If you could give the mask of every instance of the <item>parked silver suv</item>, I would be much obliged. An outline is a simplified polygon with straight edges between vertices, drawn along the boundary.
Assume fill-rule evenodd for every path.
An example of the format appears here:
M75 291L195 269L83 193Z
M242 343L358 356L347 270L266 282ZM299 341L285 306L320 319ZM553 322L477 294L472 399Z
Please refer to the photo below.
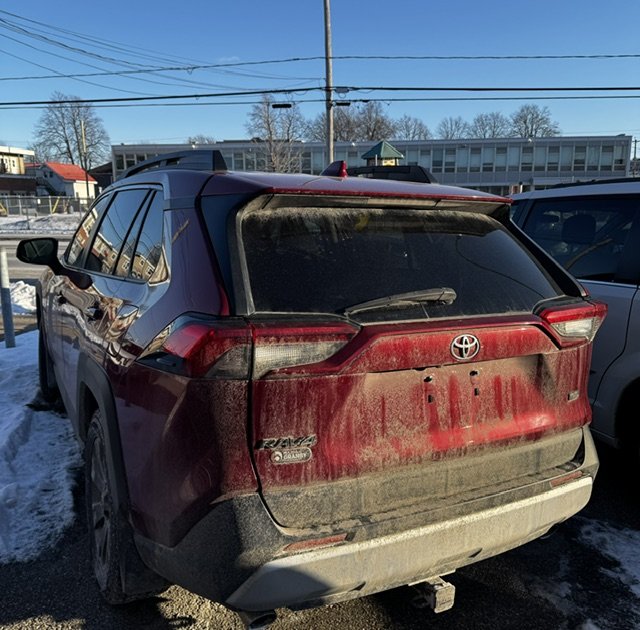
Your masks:
M628 178L570 185L514 195L513 221L570 272L577 277L593 296L606 302L609 307L608 314L595 341L589 386L589 395L593 409L593 433L613 446L629 448L640 454L640 419L636 408L640 385L640 180Z

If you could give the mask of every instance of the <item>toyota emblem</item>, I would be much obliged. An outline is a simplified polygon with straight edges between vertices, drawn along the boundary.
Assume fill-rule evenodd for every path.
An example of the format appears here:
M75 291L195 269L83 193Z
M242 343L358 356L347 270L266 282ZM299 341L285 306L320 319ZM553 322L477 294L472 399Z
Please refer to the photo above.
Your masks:
M465 334L458 336L452 341L450 349L452 356L457 360L468 360L474 358L478 353L480 349L480 341L473 335Z

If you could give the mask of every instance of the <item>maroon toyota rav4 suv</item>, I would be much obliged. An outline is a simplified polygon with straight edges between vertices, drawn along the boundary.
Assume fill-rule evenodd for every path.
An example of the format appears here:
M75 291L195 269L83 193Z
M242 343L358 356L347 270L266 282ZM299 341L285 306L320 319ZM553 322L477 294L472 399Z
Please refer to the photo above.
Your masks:
M589 500L598 463L588 427L591 415L586 393L592 340L606 310L510 221L508 200L488 194L433 184L346 177L343 169L330 176L229 172L216 152L196 151L159 157L133 167L94 202L61 258L54 239L30 239L18 246L20 260L48 266L38 291L41 391L47 399L60 395L85 451L87 511L94 571L101 591L114 604L155 593L173 582L230 607L256 627L272 621L276 607L300 608L348 599L411 583L426 583L437 611L451 606L452 590L439 576L532 540L580 510Z

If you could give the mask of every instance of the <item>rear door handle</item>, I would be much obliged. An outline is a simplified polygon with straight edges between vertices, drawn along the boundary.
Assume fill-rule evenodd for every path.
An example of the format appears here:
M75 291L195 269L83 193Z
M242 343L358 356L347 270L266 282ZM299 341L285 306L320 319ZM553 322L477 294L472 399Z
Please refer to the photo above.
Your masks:
M98 320L102 318L104 314L102 310L97 306L90 306L85 309L85 314L90 321L94 321Z

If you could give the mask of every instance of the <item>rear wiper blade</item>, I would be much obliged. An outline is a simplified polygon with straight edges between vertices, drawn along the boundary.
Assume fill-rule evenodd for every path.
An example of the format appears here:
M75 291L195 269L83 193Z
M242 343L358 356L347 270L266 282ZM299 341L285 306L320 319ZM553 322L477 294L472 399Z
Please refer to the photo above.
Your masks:
M371 310L380 310L406 307L420 305L426 303L433 303L449 305L453 303L457 297L455 290L449 287L439 287L403 293L375 299L350 306L343 310L345 315L351 315Z

